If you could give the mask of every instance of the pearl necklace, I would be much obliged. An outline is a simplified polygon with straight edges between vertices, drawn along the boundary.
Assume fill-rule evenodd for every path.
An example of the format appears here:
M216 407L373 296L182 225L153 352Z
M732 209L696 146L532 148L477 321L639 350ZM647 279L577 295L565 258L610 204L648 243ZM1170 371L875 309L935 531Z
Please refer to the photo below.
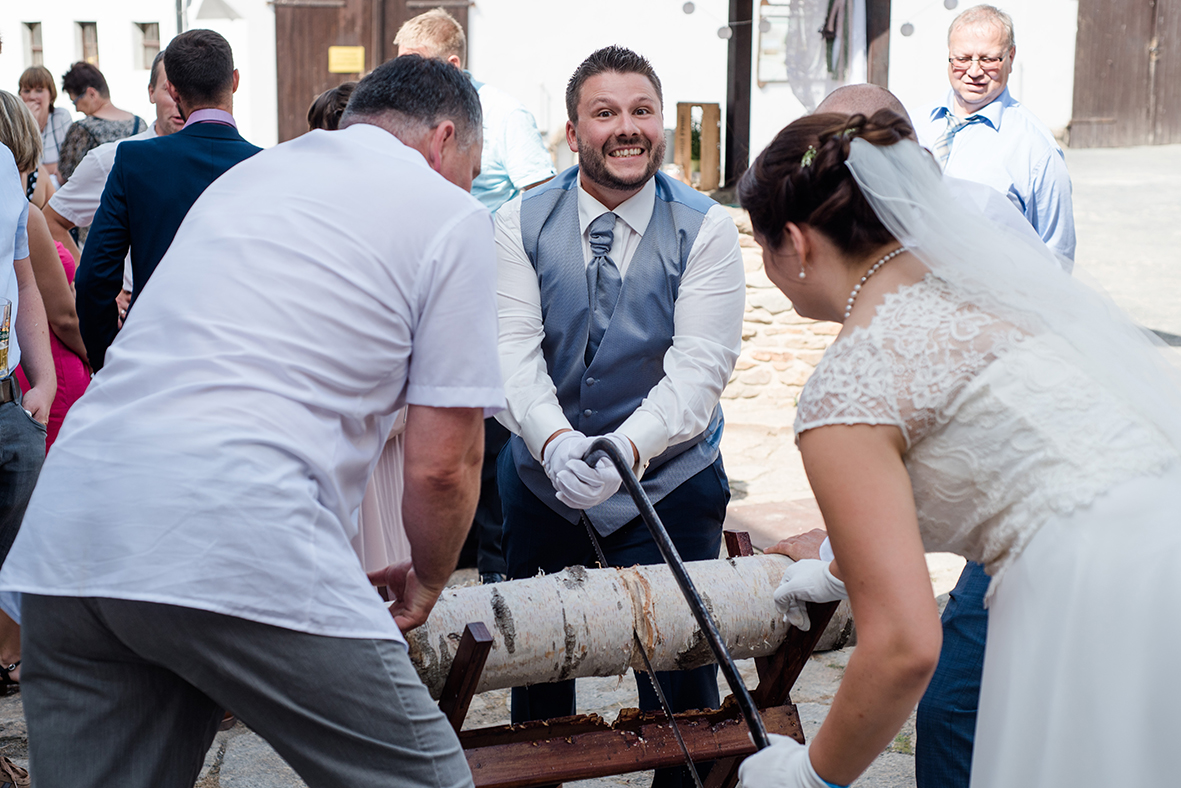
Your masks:
M906 250L904 246L899 248L887 254L881 258L873 265L853 288L847 301L847 305L844 314L844 319L848 319L856 299L865 282L882 267L885 263Z

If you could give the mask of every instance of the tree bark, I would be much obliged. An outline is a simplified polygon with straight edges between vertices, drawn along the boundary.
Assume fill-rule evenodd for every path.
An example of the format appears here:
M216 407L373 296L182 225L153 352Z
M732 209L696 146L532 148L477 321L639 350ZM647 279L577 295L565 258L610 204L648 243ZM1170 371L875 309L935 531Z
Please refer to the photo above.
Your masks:
M488 585L455 588L444 591L426 623L407 634L410 658L433 697L439 698L466 623L482 621L493 636L493 644L477 691L587 677L620 675L643 664L639 653L634 653L633 628L638 633L656 670L688 669L716 661L669 570L664 564L620 569L587 569L577 566L552 575ZM777 554L687 563L689 573L718 626L722 639L735 659L771 655L783 641L789 628L774 606L773 593L791 560Z

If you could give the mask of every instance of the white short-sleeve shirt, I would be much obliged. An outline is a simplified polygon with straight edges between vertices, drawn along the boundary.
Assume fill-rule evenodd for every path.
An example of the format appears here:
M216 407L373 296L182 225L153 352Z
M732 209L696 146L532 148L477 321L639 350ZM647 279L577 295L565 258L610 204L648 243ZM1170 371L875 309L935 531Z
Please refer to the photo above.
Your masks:
M87 227L92 223L99 206L107 178L113 166L118 145L126 141L149 139L156 136L154 123L148 130L139 134L100 145L88 152L77 166L67 183L58 189L50 199L49 204L55 212L78 227Z
M146 131L133 136L105 143L89 151L75 169L68 182L59 188L50 199L49 205L54 211L77 227L81 228L90 226L99 207L107 178L113 166L117 147L122 142L149 139L157 136L154 123ZM129 253L125 260L123 289L129 291L133 290L131 259Z
M339 132L315 131L252 157L216 180L193 205L84 398L74 406L47 462L0 581L4 589L49 595L114 597L204 609L309 633L339 637L399 639L400 635L349 544L357 531L353 516L398 410L403 404L500 410L504 402L496 346L495 259L491 216L476 200L431 170L421 155L376 126L358 125Z

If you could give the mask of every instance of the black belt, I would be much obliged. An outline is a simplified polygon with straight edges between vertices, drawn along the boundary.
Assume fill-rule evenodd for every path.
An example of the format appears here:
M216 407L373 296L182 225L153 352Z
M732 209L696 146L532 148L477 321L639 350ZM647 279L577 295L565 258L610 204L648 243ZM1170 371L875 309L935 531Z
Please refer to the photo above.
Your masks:
M11 375L0 380L0 404L6 403L19 400L20 396L20 388L15 378Z

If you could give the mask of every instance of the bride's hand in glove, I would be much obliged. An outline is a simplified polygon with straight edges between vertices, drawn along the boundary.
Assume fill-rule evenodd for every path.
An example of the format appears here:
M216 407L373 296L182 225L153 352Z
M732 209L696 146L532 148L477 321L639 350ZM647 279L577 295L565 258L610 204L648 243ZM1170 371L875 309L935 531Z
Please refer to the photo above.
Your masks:
M739 767L739 780L743 788L828 788L832 785L818 776L811 763L807 747L786 736L769 734L771 745L747 758Z
M776 606L788 622L802 631L808 631L811 627L806 602L818 603L838 601L848 598L844 583L831 572L831 563L814 559L805 559L788 566L774 595Z

